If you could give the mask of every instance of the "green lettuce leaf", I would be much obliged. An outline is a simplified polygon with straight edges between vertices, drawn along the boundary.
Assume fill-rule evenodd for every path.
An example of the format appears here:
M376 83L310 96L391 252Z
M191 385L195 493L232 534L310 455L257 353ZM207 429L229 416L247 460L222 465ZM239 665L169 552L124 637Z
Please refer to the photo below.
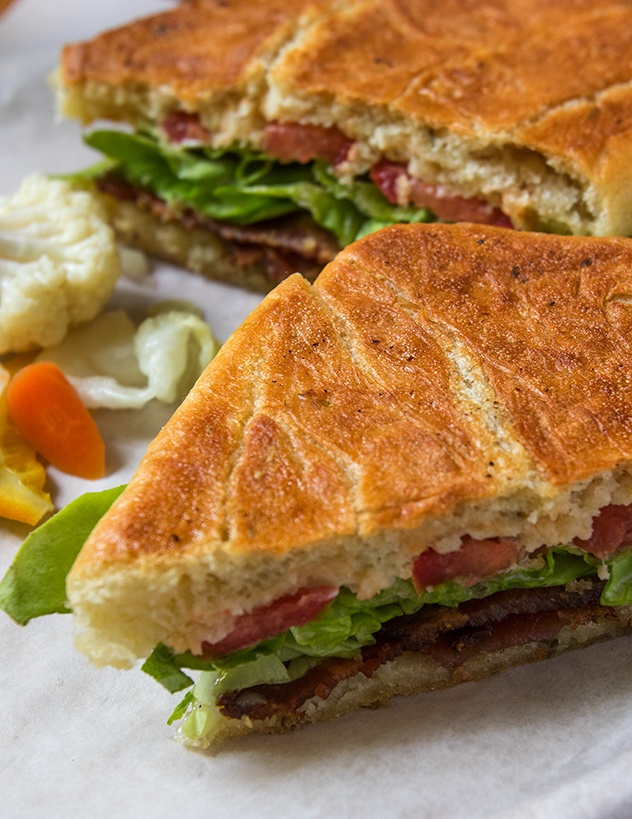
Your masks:
M159 140L149 129L134 134L110 130L96 130L84 137L87 144L104 154L109 161L98 166L100 172L114 170L132 183L150 190L172 205L186 206L212 218L239 224L249 224L304 210L309 212L317 223L334 234L342 246L381 227L400 222L431 222L432 214L425 208L392 206L370 180L358 180L348 185L342 184L323 162L280 164L250 149L240 148L222 150L172 145ZM83 177L87 180L95 177L94 169L88 169ZM82 174L74 174L73 178L76 182Z
M142 666L142 670L162 684L166 689L172 693L185 689L193 685L193 681L189 676L182 672L179 666L175 664L173 660L174 656L170 649L162 644L158 644Z
M85 494L68 505L28 535L0 584L0 608L22 626L33 618L54 613L68 613L65 584L66 577L90 532L125 487L120 486L103 492Z
M601 597L601 604L606 605L616 606L619 605L632 605L632 549L617 554L606 561L609 573L609 578Z
M195 699L195 695L193 690L190 690L175 708L167 721L167 725L170 725L174 722L182 719L185 715L190 705L192 705Z

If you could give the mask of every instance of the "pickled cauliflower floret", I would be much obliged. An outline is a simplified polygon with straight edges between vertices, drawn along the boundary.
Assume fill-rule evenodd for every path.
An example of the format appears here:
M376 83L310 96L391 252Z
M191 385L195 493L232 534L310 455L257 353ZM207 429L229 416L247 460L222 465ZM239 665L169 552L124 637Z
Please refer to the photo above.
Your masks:
M120 273L119 256L113 232L97 199L90 192L75 190L65 182L34 175L25 179L18 193L9 197L0 197L0 354L7 352L22 352L51 346L61 341L70 327L88 321L97 315L110 297Z

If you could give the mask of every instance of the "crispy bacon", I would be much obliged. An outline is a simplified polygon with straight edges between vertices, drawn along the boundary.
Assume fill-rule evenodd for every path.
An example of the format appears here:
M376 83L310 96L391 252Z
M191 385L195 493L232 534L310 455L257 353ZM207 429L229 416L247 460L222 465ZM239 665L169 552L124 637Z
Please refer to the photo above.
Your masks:
M165 201L154 194L136 187L112 173L96 179L97 187L104 193L124 201L134 201L142 209L151 212L165 222L176 221L188 229L205 228L227 241L243 246L264 246L291 252L324 265L333 259L340 249L338 242L330 233L316 224L308 214L300 213L283 216L248 225L241 225L220 221L188 209L176 212Z
M193 227L206 227L225 240L243 245L268 247L291 252L309 259L313 259L323 265L332 260L340 249L336 240L329 232L319 227L308 214L292 214L249 225L239 225L215 220L187 211L182 217L183 224ZM154 211L163 210L160 204L154 203L152 207Z
M583 540L578 538L574 539L574 545L600 558L606 558L622 547L632 545L632 505L609 505L601 510L600 514L593 520L593 530L590 538Z
M596 617L604 611L601 606L592 606L570 613L563 610L542 612L534 615L524 614L512 615L499 622L474 629L467 629L443 635L425 650L433 660L444 667L456 668L478 654L499 651L511 646L523 645L535 642L544 642L555 638L563 626L569 623L575 627Z
M518 558L519 546L515 540L502 538L482 540L477 540L465 535L458 550L443 554L429 548L416 559L413 566L413 579L415 587L419 592L453 578L458 578L466 586L473 585L481 579L495 575L515 564Z
M420 650L436 642L443 633L459 634L463 629L487 628L490 623L498 623L512 617L536 615L548 611L574 610L594 605L598 602L604 585L602 581L588 580L576 588L570 589L562 586L527 589L512 589L499 592L484 598L470 600L455 608L437 605L428 605L421 608L416 614L393 619L384 625L380 633L380 640L403 643L407 650Z
M361 671L363 663L362 656L351 659L332 659L324 660L302 677L289 683L279 684L258 685L241 691L233 691L218 696L217 704L223 716L238 719L245 716L252 720L263 719L276 715L297 715L302 705L309 699L316 696L326 699L337 685L344 680L354 676Z
M272 122L265 126L262 138L262 148L265 153L283 162L293 162L306 163L315 159L320 159L334 166L344 162L353 143L336 127L325 127L308 124Z
M391 204L400 205L413 205L430 209L438 219L448 221L465 221L511 228L511 220L498 208L492 206L483 200L475 198L468 198L450 193L442 186L425 182L410 175L405 165L382 159L371 168L370 175L372 180Z
M257 643L281 633L293 626L301 626L315 618L338 595L338 588L322 586L298 590L295 594L282 596L269 605L258 607L237 617L231 632L220 641L213 643L203 642L202 649L205 657L220 656Z

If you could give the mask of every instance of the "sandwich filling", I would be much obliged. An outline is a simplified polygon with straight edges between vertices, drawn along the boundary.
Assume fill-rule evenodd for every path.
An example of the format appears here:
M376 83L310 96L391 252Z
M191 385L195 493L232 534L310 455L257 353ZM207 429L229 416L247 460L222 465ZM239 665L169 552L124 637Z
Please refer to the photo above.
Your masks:
M484 201L461 196L440 185L427 183L410 175L405 164L381 158L369 165L355 159L354 143L336 128L310 125L270 123L263 129L261 151L242 146L211 148L212 137L196 115L177 112L166 118L159 128L147 126L134 133L110 130L93 131L85 137L86 143L108 157L104 162L73 177L75 181L93 180L102 192L119 200L130 201L165 222L208 231L217 238L237 269L258 264L272 286L295 271L312 281L339 250L360 237L386 226L400 222L467 221L510 227L512 222L497 208Z
M591 538L529 554L512 538L477 540L463 536L459 550L443 554L428 548L414 561L411 579L401 579L369 600L360 600L350 590L316 587L302 590L235 618L233 630L219 642L202 644L201 651L177 654L160 644L142 668L172 691L193 684L182 668L202 670L202 675L173 713L171 720L182 719L181 731L188 741L205 745L222 732L222 720L284 720L301 722L311 701L327 699L342 682L358 677L371 678L380 667L409 652L425 655L432 663L453 673L474 657L526 644L540 643L544 655L564 627L573 630L586 623L616 617L614 607L632 605L632 587L629 582L632 563L632 506L612 505L604 508L594 522Z

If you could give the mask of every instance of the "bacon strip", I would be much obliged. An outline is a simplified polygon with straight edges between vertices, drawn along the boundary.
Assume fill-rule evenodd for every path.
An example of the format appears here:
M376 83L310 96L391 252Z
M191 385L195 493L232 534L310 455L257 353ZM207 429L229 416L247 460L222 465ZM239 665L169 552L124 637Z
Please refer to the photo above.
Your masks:
M135 202L138 207L152 213L164 222L176 222L189 230L200 228L209 231L221 239L225 249L236 266L243 268L256 265L264 272L271 283L275 284L295 272L299 272L310 281L314 280L324 265L333 259L341 248L333 235L318 226L308 214L301 213L284 216L251 225L237 225L219 221L187 209L177 213L163 200L151 193L135 187L119 177L109 174L98 179L96 183L102 192L119 200Z

